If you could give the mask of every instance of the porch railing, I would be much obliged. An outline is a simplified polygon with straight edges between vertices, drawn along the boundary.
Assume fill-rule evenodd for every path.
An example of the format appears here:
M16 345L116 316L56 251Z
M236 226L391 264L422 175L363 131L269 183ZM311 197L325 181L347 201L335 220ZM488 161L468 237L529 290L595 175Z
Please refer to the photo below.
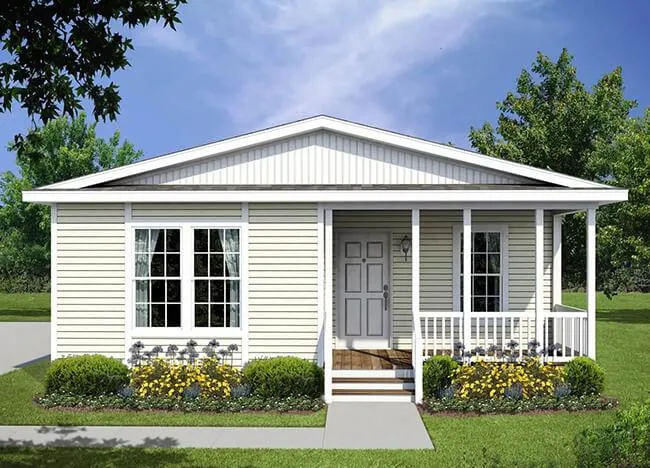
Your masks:
M529 343L537 341L536 352L543 351L546 360L557 362L567 361L574 357L587 355L588 345L587 311L557 305L553 311L542 314L540 318L543 323L542 336L536 336L535 312L473 312L466 318L462 312L420 312L420 329L413 332L416 337L419 331L418 349L414 353L422 359L439 354L459 355L462 351L477 351L487 359L504 350L511 354L521 357L528 353ZM466 319L469 332L465 333ZM518 346L513 346L511 342L516 342ZM468 342L464 342L465 337L469 338ZM462 349L456 344L462 343Z

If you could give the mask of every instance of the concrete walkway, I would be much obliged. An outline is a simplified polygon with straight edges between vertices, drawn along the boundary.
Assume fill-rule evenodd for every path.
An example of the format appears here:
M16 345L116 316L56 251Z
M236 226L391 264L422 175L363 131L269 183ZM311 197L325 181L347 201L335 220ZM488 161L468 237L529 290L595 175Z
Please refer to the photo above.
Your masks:
M380 402L376 403L336 402L329 405L324 438L324 448L356 449L432 449L433 446L416 407L413 403L400 403Z
M258 428L218 427L176 427L98 426L76 427L32 426L0 426L0 446L93 447L115 448L120 447L163 448L268 448L289 449L294 448L333 449L337 448L354 449L382 448L389 449L429 449L433 448L427 433L414 405L407 403L335 403L329 406L326 428Z
M6 373L23 366L43 359L49 359L50 349L50 322L0 322L0 374Z

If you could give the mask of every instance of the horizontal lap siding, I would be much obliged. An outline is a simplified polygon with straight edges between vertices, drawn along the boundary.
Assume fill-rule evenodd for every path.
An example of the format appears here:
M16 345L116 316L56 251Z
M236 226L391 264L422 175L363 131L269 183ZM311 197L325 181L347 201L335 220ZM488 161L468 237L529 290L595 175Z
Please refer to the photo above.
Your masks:
M120 358L124 355L125 302L124 285L124 245L125 233L123 204L60 204L57 208L56 236L57 240L55 265L57 276L56 293L57 315L56 335L58 355L85 354L99 353Z
M132 206L132 214L133 220L141 220L149 218L154 219L173 219L196 218L241 218L241 204L237 203L134 203Z
M318 229L316 204L269 204L258 203L249 205L249 358L268 356L292 355L307 359L315 359L318 343L318 290L317 275Z

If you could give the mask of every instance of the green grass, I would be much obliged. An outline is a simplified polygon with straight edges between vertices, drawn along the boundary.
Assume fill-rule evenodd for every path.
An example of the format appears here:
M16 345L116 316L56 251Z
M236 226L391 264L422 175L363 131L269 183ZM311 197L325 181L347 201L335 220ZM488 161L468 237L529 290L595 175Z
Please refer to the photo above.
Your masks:
M432 451L382 451L242 450L155 449L0 449L0 461L3 466L152 466L226 466L230 467L259 466L484 466L573 466L575 462L572 450L572 438L585 428L603 424L612 418L613 412L588 412L555 414L465 417L424 416L423 420L436 448ZM597 329L598 338L597 359L607 372L606 393L620 398L621 405L625 407L650 397L650 355L646 343L650 334L650 294L624 294L610 301L599 294L598 300ZM25 398L11 396L8 401L0 401L0 418L5 421L5 414L16 416L26 413ZM7 391L32 392L36 384L20 389L6 383L0 376L0 394L6 399ZM566 293L564 300L566 305L583 306L584 294ZM45 372L38 364L26 369L31 373ZM15 380L22 370L11 374ZM11 405L21 405L22 409L12 409ZM37 410L32 406L29 412L33 414ZM25 382L24 374L19 380Z
M22 293L10 294L0 293L0 322L9 322L50 321L50 293Z

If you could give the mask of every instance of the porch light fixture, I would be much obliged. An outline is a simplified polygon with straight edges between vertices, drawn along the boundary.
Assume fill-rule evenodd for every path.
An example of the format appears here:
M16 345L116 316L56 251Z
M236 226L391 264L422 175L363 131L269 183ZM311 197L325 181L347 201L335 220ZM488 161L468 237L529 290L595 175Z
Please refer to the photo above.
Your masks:
M401 249L404 254L405 258L406 262L408 258L408 252L410 251L411 245L411 241L407 234L402 238L401 243Z

